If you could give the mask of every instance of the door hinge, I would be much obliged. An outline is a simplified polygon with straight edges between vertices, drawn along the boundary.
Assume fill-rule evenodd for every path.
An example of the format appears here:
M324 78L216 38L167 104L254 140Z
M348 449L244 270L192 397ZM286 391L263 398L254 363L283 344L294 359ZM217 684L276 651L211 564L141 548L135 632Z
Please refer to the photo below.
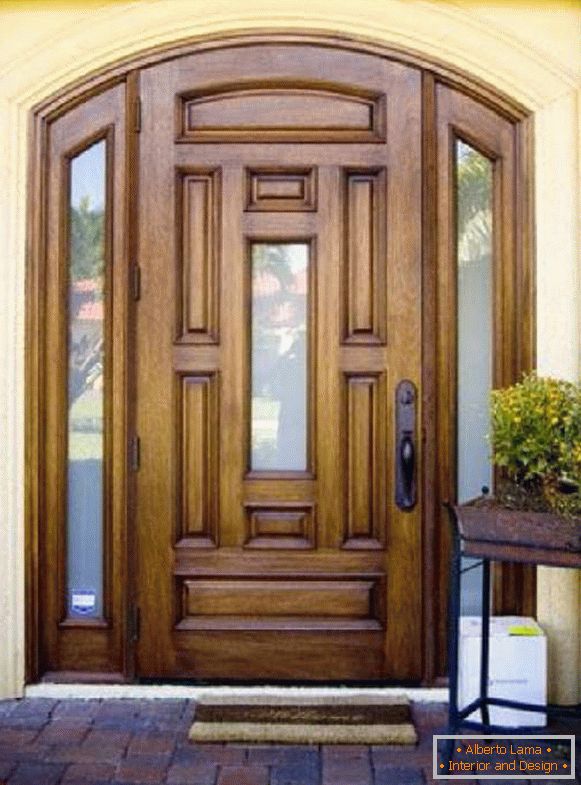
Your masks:
M139 301L141 296L141 270L139 265L135 264L132 266L131 279L132 294L134 301Z
M136 643L140 637L140 628L141 624L140 615L140 608L135 605L131 605L129 609L128 618L128 635L130 643Z
M134 104L134 131L138 134L141 130L141 126L142 120L141 116L142 112L142 106L140 97L136 97Z
M140 464L140 438L137 436L133 436L130 441L129 450L129 459L130 469L133 471L138 471Z

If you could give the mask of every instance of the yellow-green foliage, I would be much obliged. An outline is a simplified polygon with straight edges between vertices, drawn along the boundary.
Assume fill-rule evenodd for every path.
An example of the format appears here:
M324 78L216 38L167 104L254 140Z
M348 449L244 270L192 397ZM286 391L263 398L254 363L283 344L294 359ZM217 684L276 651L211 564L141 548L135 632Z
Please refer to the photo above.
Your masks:
M491 395L491 442L494 464L504 468L511 482L540 490L549 509L576 514L581 513L581 496L579 489L581 482L581 385L556 379L539 377L533 373L524 377L522 382L504 389L493 391ZM563 486L571 488L573 483L577 483L577 492L561 493Z

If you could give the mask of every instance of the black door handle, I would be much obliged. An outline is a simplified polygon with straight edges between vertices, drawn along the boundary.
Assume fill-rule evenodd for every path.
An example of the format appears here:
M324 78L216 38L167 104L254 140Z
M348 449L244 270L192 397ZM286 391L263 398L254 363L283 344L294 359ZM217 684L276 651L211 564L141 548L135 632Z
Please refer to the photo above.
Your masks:
M412 493L414 476L415 462L415 451L412 438L409 434L405 434L401 442L400 455L400 459L402 466L402 473L404 497L407 508L412 505Z
M396 392L396 504L401 510L408 511L414 508L416 501L416 459L415 442L416 420L416 403L417 395L415 386L410 380L403 380L398 384Z

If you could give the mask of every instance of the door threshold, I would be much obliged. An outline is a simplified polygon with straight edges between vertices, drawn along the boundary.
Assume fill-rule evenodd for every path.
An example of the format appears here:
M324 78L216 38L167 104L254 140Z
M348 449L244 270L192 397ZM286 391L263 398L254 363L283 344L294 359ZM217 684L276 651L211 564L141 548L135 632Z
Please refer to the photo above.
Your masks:
M361 695L370 696L390 696L406 698L411 701L425 703L447 703L449 694L447 688L435 687L410 687L390 686L386 687L320 686L281 686L277 685L243 686L222 685L202 686L167 684L118 684L48 683L44 682L25 686L25 697L63 700L78 699L82 700L101 699L199 700L230 696L235 697L265 696L274 697L333 697Z

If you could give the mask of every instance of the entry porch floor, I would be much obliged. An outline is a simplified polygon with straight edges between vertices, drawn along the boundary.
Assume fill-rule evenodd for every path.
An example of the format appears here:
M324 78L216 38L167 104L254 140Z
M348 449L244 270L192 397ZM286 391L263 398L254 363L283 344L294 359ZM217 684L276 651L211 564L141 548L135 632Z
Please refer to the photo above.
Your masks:
M56 700L41 698L26 698L18 701L0 701L0 785L253 785L426 785L431 782L432 733L443 732L447 715L447 705L414 703L412 709L420 740L416 747L233 745L192 745L186 736L194 716L195 702L190 700ZM553 729L555 733L577 733L577 760L581 760L581 720ZM513 780L513 785L551 783L557 780ZM504 782L508 780L462 780L466 784Z

